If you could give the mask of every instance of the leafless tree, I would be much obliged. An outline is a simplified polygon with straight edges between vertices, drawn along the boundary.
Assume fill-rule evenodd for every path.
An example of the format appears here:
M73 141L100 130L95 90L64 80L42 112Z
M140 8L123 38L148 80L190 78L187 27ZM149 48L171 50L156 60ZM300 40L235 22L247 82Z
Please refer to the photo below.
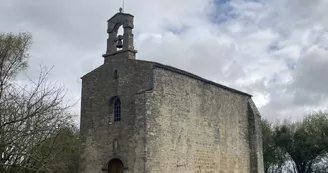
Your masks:
M65 91L64 87L48 81L47 78L49 71L42 67L38 79L34 80L27 77L27 83L23 84L17 82L16 77L18 73L22 73L28 66L29 53L27 53L32 42L32 38L30 34L26 33L14 34L10 33L8 34L0 34L0 159L0 172L13 172L13 170L26 170L22 172L28 172L28 170L38 170L34 163L42 163L45 158L36 155L34 151L47 139L58 133L61 127L68 123L71 117L67 110L69 106L64 104Z

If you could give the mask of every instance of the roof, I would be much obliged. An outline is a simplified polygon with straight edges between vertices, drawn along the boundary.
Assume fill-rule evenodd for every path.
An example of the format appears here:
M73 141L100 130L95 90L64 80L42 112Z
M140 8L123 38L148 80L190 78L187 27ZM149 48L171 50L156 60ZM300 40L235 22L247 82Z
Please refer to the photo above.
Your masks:
M119 12L117 13L109 19L106 21L109 21L116 17L116 16L120 15L127 16L134 17L134 16L128 13L122 13L124 12L121 13Z
M153 67L155 67L163 69L176 73L187 76L194 79L198 80L211 85L219 87L225 89L234 93L236 93L244 95L251 97L252 97L252 95L245 92L240 91L217 83L206 79L191 73L174 67L167 65L166 65L159 63L150 61L138 60L136 61L141 61L151 63L155 66Z
M194 74L191 73L174 67L167 65L162 64L160 63L149 61L144 60L130 59L130 60L142 62L153 64L153 65L155 68L159 68L163 69L176 73L187 76L189 77L203 82L217 87L225 89L231 92L252 97L252 95L245 92L240 91L217 83L203 78ZM81 77L81 79L92 72L101 67L102 65Z

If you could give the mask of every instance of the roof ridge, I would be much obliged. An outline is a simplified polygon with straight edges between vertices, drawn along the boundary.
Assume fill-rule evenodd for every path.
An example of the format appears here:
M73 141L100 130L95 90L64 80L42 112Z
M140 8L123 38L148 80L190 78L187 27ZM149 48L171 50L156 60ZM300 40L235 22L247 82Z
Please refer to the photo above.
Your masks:
M236 89L232 88L229 87L212 81L199 76L192 73L175 67L168 65L166 65L156 62L144 60L140 60L138 59L133 61L139 61L144 62L151 63L156 67L160 68L174 72L187 76L200 81L216 86L222 88L226 89L232 92L237 93L251 97L252 97L252 95L245 92L240 91Z

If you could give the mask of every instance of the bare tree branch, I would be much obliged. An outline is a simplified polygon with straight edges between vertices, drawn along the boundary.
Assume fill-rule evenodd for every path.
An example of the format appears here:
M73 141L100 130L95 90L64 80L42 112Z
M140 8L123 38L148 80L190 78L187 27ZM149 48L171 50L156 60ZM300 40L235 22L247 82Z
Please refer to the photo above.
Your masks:
M68 111L70 105L64 102L65 92L64 87L48 81L48 76L51 69L41 68L38 78L34 80L26 76L27 82L23 84L18 84L15 80L17 74L22 72L27 67L28 55L27 51L31 43L31 35L24 33L16 34L0 34L0 172L14 172L14 170L23 170L23 172L33 171L34 172L53 172L44 161L51 155L54 144L63 127L67 127L71 122L71 116ZM38 151L43 147L46 142L49 146L46 152L41 155ZM49 144L49 139L51 139L53 144Z

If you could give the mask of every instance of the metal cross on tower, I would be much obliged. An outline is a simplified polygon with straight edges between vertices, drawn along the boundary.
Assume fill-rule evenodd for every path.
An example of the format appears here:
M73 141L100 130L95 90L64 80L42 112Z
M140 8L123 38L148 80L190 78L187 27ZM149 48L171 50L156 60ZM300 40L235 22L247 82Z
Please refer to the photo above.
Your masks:
M121 13L124 12L124 0L122 0L122 5L119 9L120 14Z
M122 12L124 12L124 0L122 0Z

